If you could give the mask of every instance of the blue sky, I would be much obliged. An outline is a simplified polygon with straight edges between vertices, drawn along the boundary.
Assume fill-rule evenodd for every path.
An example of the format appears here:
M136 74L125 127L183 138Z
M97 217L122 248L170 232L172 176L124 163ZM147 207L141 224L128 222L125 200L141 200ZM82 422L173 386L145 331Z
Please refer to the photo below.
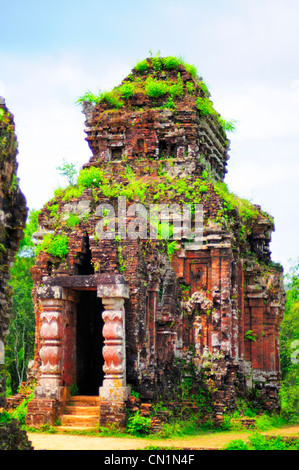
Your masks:
M18 155L20 186L26 197L29 208L39 209L52 196L55 189L63 183L56 169L64 159L82 166L91 156L84 134L84 117L75 101L88 90L109 89L121 82L136 62L159 50L163 56L176 55L195 65L209 87L215 107L224 118L238 120L237 132L230 136L231 146L226 182L232 191L257 203L274 216L276 228L271 243L273 260L282 263L287 271L291 264L288 259L299 259L298 235L299 231L298 211L299 189L299 69L298 56L299 34L299 0L165 0L145 2L135 1L67 0L44 2L33 0L0 0L1 21L0 40L0 92L15 118L19 147Z

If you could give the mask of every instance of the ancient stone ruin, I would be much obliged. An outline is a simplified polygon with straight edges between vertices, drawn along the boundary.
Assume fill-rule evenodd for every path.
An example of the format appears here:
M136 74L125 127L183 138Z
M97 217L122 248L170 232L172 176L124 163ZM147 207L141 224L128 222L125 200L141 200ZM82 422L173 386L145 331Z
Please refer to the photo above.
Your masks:
M229 143L226 134L227 123L214 111L206 86L191 68L171 58L150 58L137 65L119 87L94 99L88 93L83 100L83 109L86 116L86 138L92 153L90 160L81 171L76 185L55 192L55 196L42 209L39 218L39 232L35 234L39 254L32 270L36 313L36 349L34 366L39 375L34 398L28 407L27 424L37 426L45 422L52 423L63 414L71 395L93 397L97 407L97 421L102 425L114 422L124 425L128 408L137 394L142 407L160 400L176 405L204 393L211 406L213 417L221 421L224 410L233 410L239 397L255 399L262 409L275 410L279 409L279 329L284 307L282 268L271 261L269 245L274 226L272 218L260 208L229 193L223 182L227 166ZM150 217L157 204L163 204L161 218ZM160 236L170 216L169 236Z
M11 317L11 292L8 283L10 276L10 269L19 248L19 243L23 236L23 232L27 215L26 201L18 185L17 170L18 165L16 159L18 151L15 130L14 118L6 106L4 98L0 97L0 269L1 273L0 278L0 415L6 405L5 343L5 338L8 333L10 317ZM28 441L26 433L20 429L18 421L12 419L5 422L1 420L0 429L0 450L27 450L32 449L31 443Z
M4 351L5 337L8 332L10 316L11 316L10 291L8 284L10 267L18 250L20 241L23 237L23 232L27 215L26 201L18 186L17 171L18 164L16 159L17 153L17 141L15 133L14 117L7 108L4 99L0 96L0 267L1 271L0 282L0 407L5 407L5 396Z

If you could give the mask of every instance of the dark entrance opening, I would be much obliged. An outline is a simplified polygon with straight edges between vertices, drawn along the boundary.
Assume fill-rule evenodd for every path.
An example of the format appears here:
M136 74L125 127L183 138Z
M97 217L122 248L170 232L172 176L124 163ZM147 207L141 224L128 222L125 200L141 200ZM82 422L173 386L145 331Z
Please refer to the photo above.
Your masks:
M103 324L102 313L104 309L102 303L101 299L97 297L96 290L80 291L80 300L77 307L77 320L76 335L77 339L76 344L77 368L76 373L77 379L76 383L79 395L99 395L99 387L102 386L104 373L103 368L104 363L102 350L103 348L103 338L102 334Z
M164 140L161 140L159 143L159 157L162 158L167 158L174 157L178 156L176 154L177 147L176 144L173 144Z
M85 233L84 243L83 254L81 257L78 267L78 274L81 275L90 275L94 274L94 268L92 262L92 255L89 243L89 238L87 233Z
M124 152L124 148L122 147L114 147L116 148L111 148L111 160L122 160L122 156Z

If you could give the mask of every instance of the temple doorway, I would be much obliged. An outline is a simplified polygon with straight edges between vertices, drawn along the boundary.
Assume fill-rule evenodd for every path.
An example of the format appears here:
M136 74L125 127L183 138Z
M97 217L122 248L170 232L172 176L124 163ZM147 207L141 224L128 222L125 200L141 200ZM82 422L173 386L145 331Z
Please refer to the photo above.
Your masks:
M104 309L100 298L98 298L96 290L84 290L80 292L80 299L77 306L76 344L76 383L79 395L99 395L99 387L102 386L104 374L103 369L104 362L103 355L103 334L102 336L103 324L102 313Z

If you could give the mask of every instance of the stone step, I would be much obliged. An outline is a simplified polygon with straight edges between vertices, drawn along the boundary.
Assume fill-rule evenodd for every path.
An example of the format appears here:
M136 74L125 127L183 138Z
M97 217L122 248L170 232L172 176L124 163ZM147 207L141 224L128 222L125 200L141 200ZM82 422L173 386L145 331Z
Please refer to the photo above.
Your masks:
M64 410L64 414L60 416L61 425L56 428L58 429L65 430L89 430L96 429L99 422L99 401L100 401L98 396L72 396L69 400Z
M64 414L77 415L90 415L99 416L99 410L98 406L89 406L67 405L64 410Z
M60 416L61 425L64 426L71 426L69 427L78 426L82 426L87 427L85 426L96 427L97 425L99 420L99 416L73 415L69 415L65 414Z
M100 401L100 398L97 396L73 396L72 398L71 396L68 402L68 406L98 406Z
M74 426L68 426L58 425L60 426L55 426L55 428L58 432L61 431L70 431L68 432L77 431L97 431L97 427L95 426L82 426L78 425Z

